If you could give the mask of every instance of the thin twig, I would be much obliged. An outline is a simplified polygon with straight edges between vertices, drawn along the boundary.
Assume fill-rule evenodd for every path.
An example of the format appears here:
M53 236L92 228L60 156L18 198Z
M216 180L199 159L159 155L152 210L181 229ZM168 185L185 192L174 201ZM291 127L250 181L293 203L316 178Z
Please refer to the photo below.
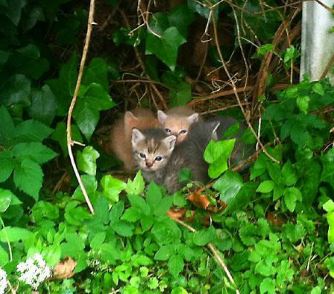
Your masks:
M67 124L67 146L71 164L83 195L91 213L94 214L94 209L92 205L88 195L85 187L82 181L76 165L72 149L73 144L71 128L72 115L77 99L80 87L86 60L90 42L92 30L92 27L94 23L95 0L90 0L90 4L88 20L86 36L79 69L76 85L72 100L68 111Z
M219 252L216 248L212 243L208 243L207 245L210 250L215 258L218 264L219 264L226 274L229 280L236 289L236 293L239 294L241 294L240 293L236 284L231 274L224 261ZM172 218L173 220L189 230L190 231L194 233L196 231L193 227L186 223L178 219L174 218Z
M269 158L274 162L279 163L279 161L270 154L268 152L260 140L261 139L257 136L256 132L251 124L246 112L245 111L241 102L236 86L228 69L227 68L226 64L221 51L220 48L217 37L218 35L217 29L216 22L214 18L214 13L213 15L213 26L216 45L216 47L220 60L232 86L233 91L238 103L242 113L246 121L248 127L256 139L259 145L268 158Z

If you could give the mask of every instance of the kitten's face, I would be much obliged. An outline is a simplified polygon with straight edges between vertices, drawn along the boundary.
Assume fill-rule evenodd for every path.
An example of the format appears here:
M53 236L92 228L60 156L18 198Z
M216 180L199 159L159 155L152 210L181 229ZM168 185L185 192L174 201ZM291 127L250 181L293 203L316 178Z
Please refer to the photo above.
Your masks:
M172 135L166 137L162 139L150 138L145 137L145 135L137 129L132 129L132 147L134 159L140 169L145 171L149 171L153 172L165 167L171 154L175 147L176 137Z
M199 114L197 113L192 114L188 116L174 115L168 115L163 112L164 111L159 110L158 113L158 117L159 121L163 127L167 135L172 135L176 136L177 140L176 143L178 144L186 139L190 127L193 123L198 121L199 117Z

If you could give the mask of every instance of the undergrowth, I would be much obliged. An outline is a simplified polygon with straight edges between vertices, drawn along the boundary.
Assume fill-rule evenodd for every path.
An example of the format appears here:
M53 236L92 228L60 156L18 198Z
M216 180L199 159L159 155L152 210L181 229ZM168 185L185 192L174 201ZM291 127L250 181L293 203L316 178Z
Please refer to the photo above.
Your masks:
M98 25L94 32L89 62L86 67L73 117L72 138L88 146L75 146L76 161L96 214L90 214L80 188L77 184L68 160L65 121L75 86L82 41L88 12L86 7L71 0L51 1L1 1L0 62L0 293L30 293L36 290L42 293L234 293L333 293L334 251L334 153L332 136L334 89L327 80L312 82L307 79L297 83L295 70L300 53L298 33L300 10L298 5L282 6L280 1L229 2L189 1L163 2L155 5L141 1L139 6L131 1L98 1L96 17ZM191 182L172 196L154 183L145 183L140 172L126 180L119 172L120 163L108 152L108 132L117 112L139 105L154 108L187 104L203 114L233 115L244 126L244 118L253 125L267 154L259 151L240 167L230 166L229 159L234 142L227 137L219 142L210 142L203 157L209 162L210 183L203 187ZM32 268L32 258L46 271L52 267L53 277L32 286L27 282L36 272L24 277L19 272L28 264ZM240 139L253 146L259 143L247 127ZM235 84L243 101L236 103L230 83ZM223 260L234 281L227 276L219 257ZM224 73L220 49L228 63ZM212 29L211 20L215 20L219 35ZM288 43L280 32L288 32ZM233 83L226 78L233 73ZM245 117L238 110L243 105Z

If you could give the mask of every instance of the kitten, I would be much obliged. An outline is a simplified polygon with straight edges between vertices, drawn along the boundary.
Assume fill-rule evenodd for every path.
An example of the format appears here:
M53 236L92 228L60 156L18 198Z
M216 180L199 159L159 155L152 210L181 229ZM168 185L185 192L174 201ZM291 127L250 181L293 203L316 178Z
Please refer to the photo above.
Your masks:
M124 168L128 171L135 171L135 163L132 156L132 148L131 143L132 129L135 128L142 130L152 128L159 127L159 123L150 110L138 108L131 111L127 111L122 117L115 122L111 130L111 149L116 156L124 163Z
M186 106L181 106L179 107L175 107L167 111L166 113L160 110L159 109L157 113L158 119L165 131L169 135L173 135L177 137L177 144L181 143L187 137L189 129L192 124L200 120L199 114L194 112L192 109Z
M164 185L170 194L181 188L182 184L178 182L181 169L186 168L190 169L193 180L204 182L208 179L207 173L208 167L207 163L203 160L203 152L210 139L217 137L216 131L220 122L198 122L193 125L189 133L188 139L175 146L176 138L173 134L169 136L162 130L153 129L141 131L133 128L132 135L132 139L133 155L139 169L141 169L144 177L148 182L152 180L159 184Z
M149 129L140 131L139 129L134 128L132 131L132 141L133 158L136 163L138 168L142 171L144 178L148 181L154 180L157 184L162 184L163 178L163 169L167 164L175 146L176 138L174 135L167 136L162 129Z

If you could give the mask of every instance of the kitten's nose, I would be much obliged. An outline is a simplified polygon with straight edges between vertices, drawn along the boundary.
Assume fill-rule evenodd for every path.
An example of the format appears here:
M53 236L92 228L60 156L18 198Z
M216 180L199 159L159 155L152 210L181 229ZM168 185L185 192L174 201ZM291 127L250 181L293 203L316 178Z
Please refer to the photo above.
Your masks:
M153 162L147 161L146 162L146 166L150 168L151 167L153 166Z

